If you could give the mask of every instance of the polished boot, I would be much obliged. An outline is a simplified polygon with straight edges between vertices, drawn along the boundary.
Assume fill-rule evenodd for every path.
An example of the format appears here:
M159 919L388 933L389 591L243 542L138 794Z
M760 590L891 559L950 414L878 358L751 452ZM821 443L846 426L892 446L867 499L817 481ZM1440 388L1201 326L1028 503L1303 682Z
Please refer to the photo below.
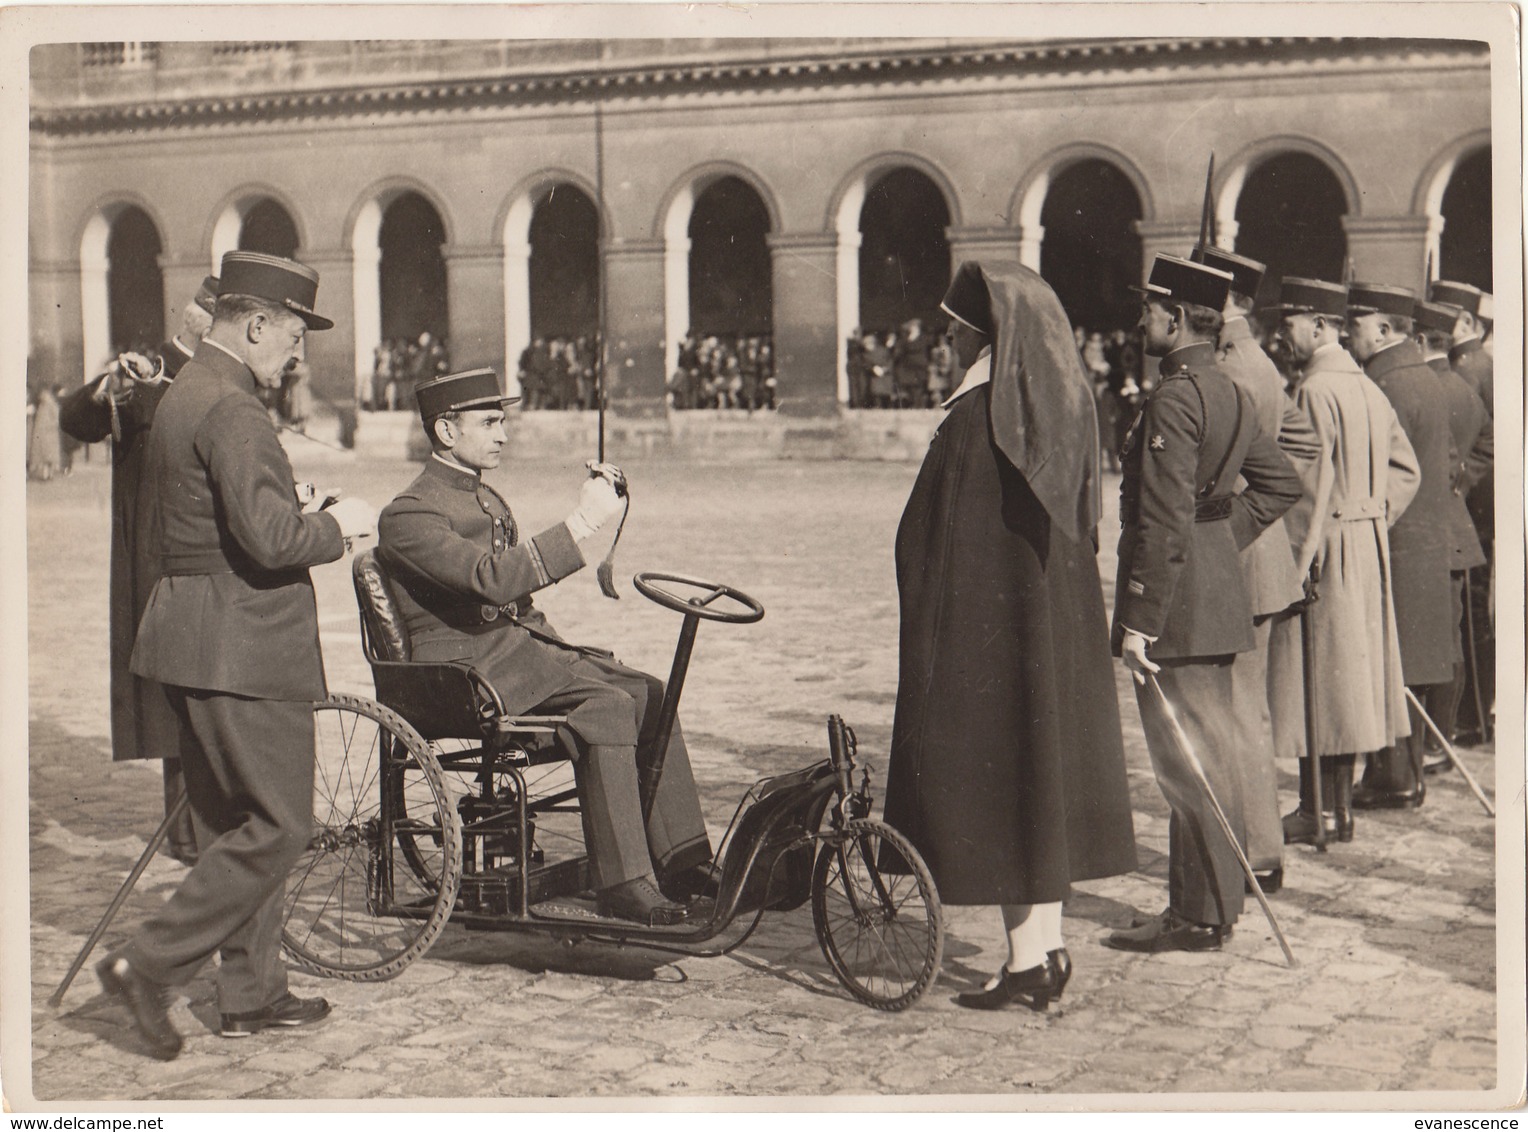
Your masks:
M1256 873L1258 884L1265 896L1274 895L1281 891L1283 880L1283 868L1279 867L1263 873ZM1245 894L1250 895L1254 894L1251 882L1245 882L1244 886Z
M1282 817L1284 844L1316 844L1318 830L1316 810L1314 773L1322 774L1322 819L1326 840L1338 840L1338 830L1333 817L1333 795L1335 791L1331 776L1332 768L1329 764L1330 756L1324 756L1315 761L1307 757L1299 759L1300 791L1300 803L1298 809Z
M640 877L600 890L596 895L596 905L599 916L623 919L651 926L670 926L682 923L690 917L690 906L672 901L664 896L650 877Z
M1045 962L1017 973L1010 973L1005 966L998 973L996 985L989 989L959 993L956 998L957 1005L971 1009L996 1010L1014 1004L1025 1006L1034 1011L1043 1012L1047 1010L1050 1000L1056 993L1057 974L1049 958Z
M1169 910L1139 926L1115 931L1103 940L1103 945L1112 949L1153 954L1171 951L1201 951L1218 950L1233 936L1233 926L1229 924L1218 925L1197 923L1183 918Z
M138 1032L152 1057L164 1061L174 1060L182 1050L182 1039L168 1016L169 992L167 988L148 979L133 968L127 959L116 954L99 961L96 967L98 977L105 992L120 1001L126 1006Z
M1349 753L1331 757L1333 764L1333 780L1334 814L1338 842L1352 843L1355 833L1355 823L1353 811L1354 772L1357 754Z
M1398 744L1367 755L1365 771L1352 796L1352 807L1357 810L1412 809L1420 806L1425 796L1425 786L1420 774L1420 759L1413 761L1411 743L1402 739Z
M1064 947L1047 952L1047 958L1055 976L1053 998L1059 1001L1072 974L1072 963L1067 948Z

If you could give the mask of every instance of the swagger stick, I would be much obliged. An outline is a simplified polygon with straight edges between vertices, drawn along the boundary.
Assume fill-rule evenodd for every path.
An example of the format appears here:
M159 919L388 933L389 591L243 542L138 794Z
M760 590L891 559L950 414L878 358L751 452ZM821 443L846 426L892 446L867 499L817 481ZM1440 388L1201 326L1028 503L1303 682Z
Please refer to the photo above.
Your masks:
M1458 769L1477 798L1481 803L1489 816L1495 817L1494 807L1460 758L1452 745L1425 710L1410 688L1406 688L1406 695L1409 702L1441 744L1445 753L1454 766Z
M1247 883L1258 901L1274 933L1289 966L1294 968L1298 963L1293 954L1251 866L1220 804L1214 794L1201 763L1194 751L1171 702L1166 696L1154 674L1148 672L1144 677L1162 703L1166 719L1175 744L1210 804L1219 825L1242 869Z
M1302 665L1304 682L1305 736L1307 767L1311 780L1315 823L1314 846L1320 854L1327 852L1323 789L1319 758L1316 748L1316 709L1315 698L1319 679L1316 664L1314 622L1312 607L1318 597L1319 569L1313 561L1307 580L1305 599L1301 607L1300 624L1302 643Z
M606 366L606 271L604 251L600 249L597 283L597 319L595 365L598 436L598 461L602 466L605 462ZM614 482L617 493L625 499L621 517L611 546L597 568L596 577L602 593L611 599L620 600L613 580L614 556L630 507L629 486L623 476ZM602 95L597 92L594 106L595 126L595 162L597 210L601 229L605 214L603 162L603 130Z
M187 796L183 788L179 795L105 912L76 957L59 986L48 1000L51 1006L59 1006L67 990L104 934L166 837L170 827L182 814L189 804Z

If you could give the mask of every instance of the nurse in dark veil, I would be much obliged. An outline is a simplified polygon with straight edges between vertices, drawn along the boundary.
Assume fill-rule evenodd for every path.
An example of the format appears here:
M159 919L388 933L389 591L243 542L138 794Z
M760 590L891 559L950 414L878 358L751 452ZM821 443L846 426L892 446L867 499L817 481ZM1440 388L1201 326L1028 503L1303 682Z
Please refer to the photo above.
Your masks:
M900 671L884 818L912 839L933 873L944 904L1000 906L1008 938L1008 960L985 988L959 995L960 1005L993 1010L1014 1003L1039 1011L1061 996L1072 969L1062 936L1062 906L1073 882L1130 872L1136 860L1117 699L1096 553L1100 500L1098 434L1093 390L1081 367L1067 318L1053 291L1038 274L1016 263L962 263L945 297L961 379L925 458L897 531L896 562L900 600Z

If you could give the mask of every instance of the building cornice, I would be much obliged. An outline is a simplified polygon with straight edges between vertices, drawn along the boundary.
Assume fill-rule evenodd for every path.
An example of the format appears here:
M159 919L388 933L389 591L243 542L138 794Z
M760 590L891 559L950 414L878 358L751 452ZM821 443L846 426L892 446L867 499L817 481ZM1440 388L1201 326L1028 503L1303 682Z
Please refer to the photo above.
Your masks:
M1489 70L1488 45L1472 41L1269 37L1263 38L1073 40L894 50L855 51L851 45L842 54L699 63L688 60L621 65L608 63L489 76L402 81L382 75L358 75L346 85L304 90L270 90L240 94L200 94L36 108L30 117L31 130L44 136L58 137L231 124L264 124L521 106L604 103L715 92L763 92L840 87L914 87L948 80L1117 74L1123 77L1219 70L1239 74L1328 65L1430 65Z

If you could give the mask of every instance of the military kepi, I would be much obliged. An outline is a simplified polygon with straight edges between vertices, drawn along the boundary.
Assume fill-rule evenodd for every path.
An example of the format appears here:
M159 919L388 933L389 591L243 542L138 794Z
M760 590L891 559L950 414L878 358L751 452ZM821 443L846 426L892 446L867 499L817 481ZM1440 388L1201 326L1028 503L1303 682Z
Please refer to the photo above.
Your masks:
M1220 312L1224 306L1233 282L1233 275L1229 271L1169 255L1157 254L1145 287L1133 287L1148 299L1166 303L1192 304Z
M1357 315L1378 314L1406 317L1412 316L1416 300L1414 292L1407 288L1368 283L1355 282L1349 285L1347 303L1348 313Z
M1342 284L1307 278L1287 277L1282 280L1278 303L1267 309L1286 314L1311 314L1340 319L1346 316L1348 288Z
M1479 315L1483 294L1480 289L1468 284L1443 280L1439 280L1432 283L1429 297L1432 302L1449 304L1473 315Z
M1266 264L1216 247L1198 245L1195 250L1194 260L1218 270L1231 273L1232 277L1231 290L1245 296L1255 296L1266 272Z
M957 270L941 303L941 309L979 333L989 337L994 334L989 290L976 262L963 262Z
M446 375L419 385L416 390L416 398L421 418L426 423L447 412L495 407L517 403L521 398L505 396L501 390L497 373L492 368L483 368Z
M226 253L222 260L219 295L242 294L264 299L283 306L299 315L310 330L327 330L334 325L332 321L316 314L313 308L319 281L319 273L311 267L293 260L252 251L239 250Z
M220 290L220 281L217 276L207 275L203 280L193 300L194 304L211 315L214 311L216 300Z
M1447 303L1417 301L1412 313L1414 324L1420 329L1448 334L1452 332L1457 322L1458 312L1456 307Z

